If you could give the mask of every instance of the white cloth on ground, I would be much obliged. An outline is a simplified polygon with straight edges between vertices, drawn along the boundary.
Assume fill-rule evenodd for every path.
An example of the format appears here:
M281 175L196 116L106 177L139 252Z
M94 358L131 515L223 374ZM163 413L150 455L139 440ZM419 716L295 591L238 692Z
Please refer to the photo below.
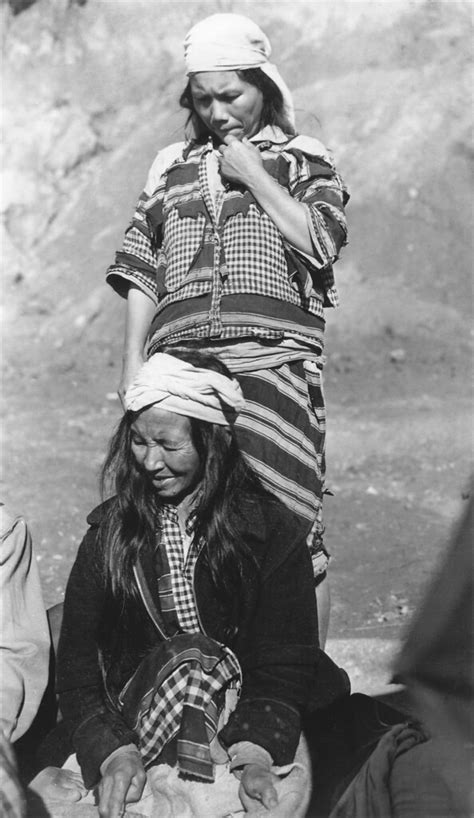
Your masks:
M146 786L141 801L128 804L123 815L127 818L178 818L243 818L247 815L258 818L301 818L305 816L311 793L311 767L306 741L301 737L293 763L282 767L273 767L272 771L280 778L278 789L279 805L270 811L256 801L251 813L244 810L238 794L240 782L230 771L228 764L216 765L216 779L212 784L179 778L177 769L163 764L148 769ZM98 814L91 811L95 803L95 795L91 790L80 802L69 805L75 818L82 818L80 808L84 807L84 818ZM50 797L43 799L49 818L64 818L67 814L67 805L62 801L56 801ZM76 773L80 771L76 757L71 755L63 767Z

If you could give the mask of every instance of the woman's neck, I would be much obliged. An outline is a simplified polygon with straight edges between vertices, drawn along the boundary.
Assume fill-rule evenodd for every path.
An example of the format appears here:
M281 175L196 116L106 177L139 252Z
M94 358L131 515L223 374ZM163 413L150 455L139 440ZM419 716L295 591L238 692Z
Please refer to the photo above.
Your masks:
M189 517L196 505L198 494L198 489L197 489L186 496L176 507L180 529L185 532L186 528L186 524Z

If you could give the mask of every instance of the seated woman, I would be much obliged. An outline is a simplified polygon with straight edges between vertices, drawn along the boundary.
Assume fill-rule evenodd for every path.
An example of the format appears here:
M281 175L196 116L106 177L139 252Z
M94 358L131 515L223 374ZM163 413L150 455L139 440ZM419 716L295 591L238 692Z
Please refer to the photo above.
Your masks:
M105 486L112 477L115 495L89 515L90 528L80 547L67 587L59 648L57 677L61 712L66 720L86 788L97 787L100 816L122 816L126 803L141 798L148 769L164 763L178 770L181 779L213 782L216 764L227 764L244 807L261 806L282 816L281 792L275 767L293 762L300 738L301 718L311 699L318 699L318 674L329 660L318 648L317 617L306 530L278 500L268 493L242 457L234 436L233 423L244 402L240 388L221 361L207 352L173 349L172 355L158 352L141 369L125 396L126 411L111 442L103 474ZM337 692L326 681L320 685L322 699ZM306 794L297 794L303 809ZM291 800L291 815L300 814Z

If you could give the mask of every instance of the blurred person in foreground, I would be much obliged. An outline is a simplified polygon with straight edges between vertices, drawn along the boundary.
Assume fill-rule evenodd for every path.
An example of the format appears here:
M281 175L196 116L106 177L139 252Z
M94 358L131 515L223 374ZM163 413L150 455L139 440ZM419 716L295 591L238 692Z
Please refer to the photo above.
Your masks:
M18 774L14 751L14 743L28 731L37 713L48 682L50 651L50 635L30 533L23 518L9 513L2 503L0 509L0 751L0 800L1 814L7 818L16 818L25 814L25 798Z
M104 470L104 480L111 479L115 494L89 516L90 528L81 545L67 585L57 667L59 701L87 790L97 789L99 815L110 818L122 815L128 803L133 814L142 814L151 800L153 814L194 814L205 818L243 811L296 818L305 814L310 788L309 763L301 735L303 715L310 708L317 709L347 692L347 678L318 647L317 617L309 551L306 545L307 531L279 500L268 493L239 451L233 426L244 403L240 387L217 357L201 351L176 349L170 354L158 352L144 364L124 396L126 411L111 442ZM71 787L70 798L87 802L80 787ZM48 787L46 800L54 800L54 788Z
M270 62L271 47L267 37L253 21L239 14L215 14L196 24L186 35L184 46L187 83L179 102L189 113L186 139L158 152L120 252L107 274L107 281L127 302L123 371L119 392L122 398L143 361L164 344L193 344L218 354L239 381L247 403L235 423L239 446L267 489L278 496L311 529L308 536L318 603L320 643L324 646L329 621L328 555L323 542L322 500L324 495L326 414L322 382L325 310L339 304L332 267L347 239L344 206L349 197L328 151L316 138L297 134L292 97L276 66Z
M473 782L474 716L474 608L472 543L474 501L471 488L471 497L466 511L457 528L447 555L430 586L410 629L395 666L395 681L406 684L412 718L403 719L384 734L376 748L331 812L330 818L451 818L470 818L474 813Z
M396 664L397 678L407 684L417 712L430 733L434 759L433 770L450 793L453 802L450 816L471 816L474 812L473 770L474 752L474 572L473 552L474 514L474 486L471 481L470 498L461 521L458 525L446 558L431 585L410 631Z

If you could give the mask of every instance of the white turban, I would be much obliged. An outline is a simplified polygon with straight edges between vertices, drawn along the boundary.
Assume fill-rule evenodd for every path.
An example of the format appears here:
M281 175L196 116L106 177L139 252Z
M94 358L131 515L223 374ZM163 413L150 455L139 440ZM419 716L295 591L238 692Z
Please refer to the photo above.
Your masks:
M141 367L137 375L125 394L124 403L126 409L137 412L146 407L159 404L160 408L177 414L196 418L215 424L228 426L245 404L242 392L238 382L210 369L197 367L174 356L163 353L156 353Z
M188 76L200 72L240 70L250 68L259 68L272 80L282 93L286 116L291 124L295 127L295 120L292 96L287 86L275 65L269 62L272 48L267 37L253 21L243 15L230 13L223 13L209 16L195 25L187 34L184 43L186 72Z

